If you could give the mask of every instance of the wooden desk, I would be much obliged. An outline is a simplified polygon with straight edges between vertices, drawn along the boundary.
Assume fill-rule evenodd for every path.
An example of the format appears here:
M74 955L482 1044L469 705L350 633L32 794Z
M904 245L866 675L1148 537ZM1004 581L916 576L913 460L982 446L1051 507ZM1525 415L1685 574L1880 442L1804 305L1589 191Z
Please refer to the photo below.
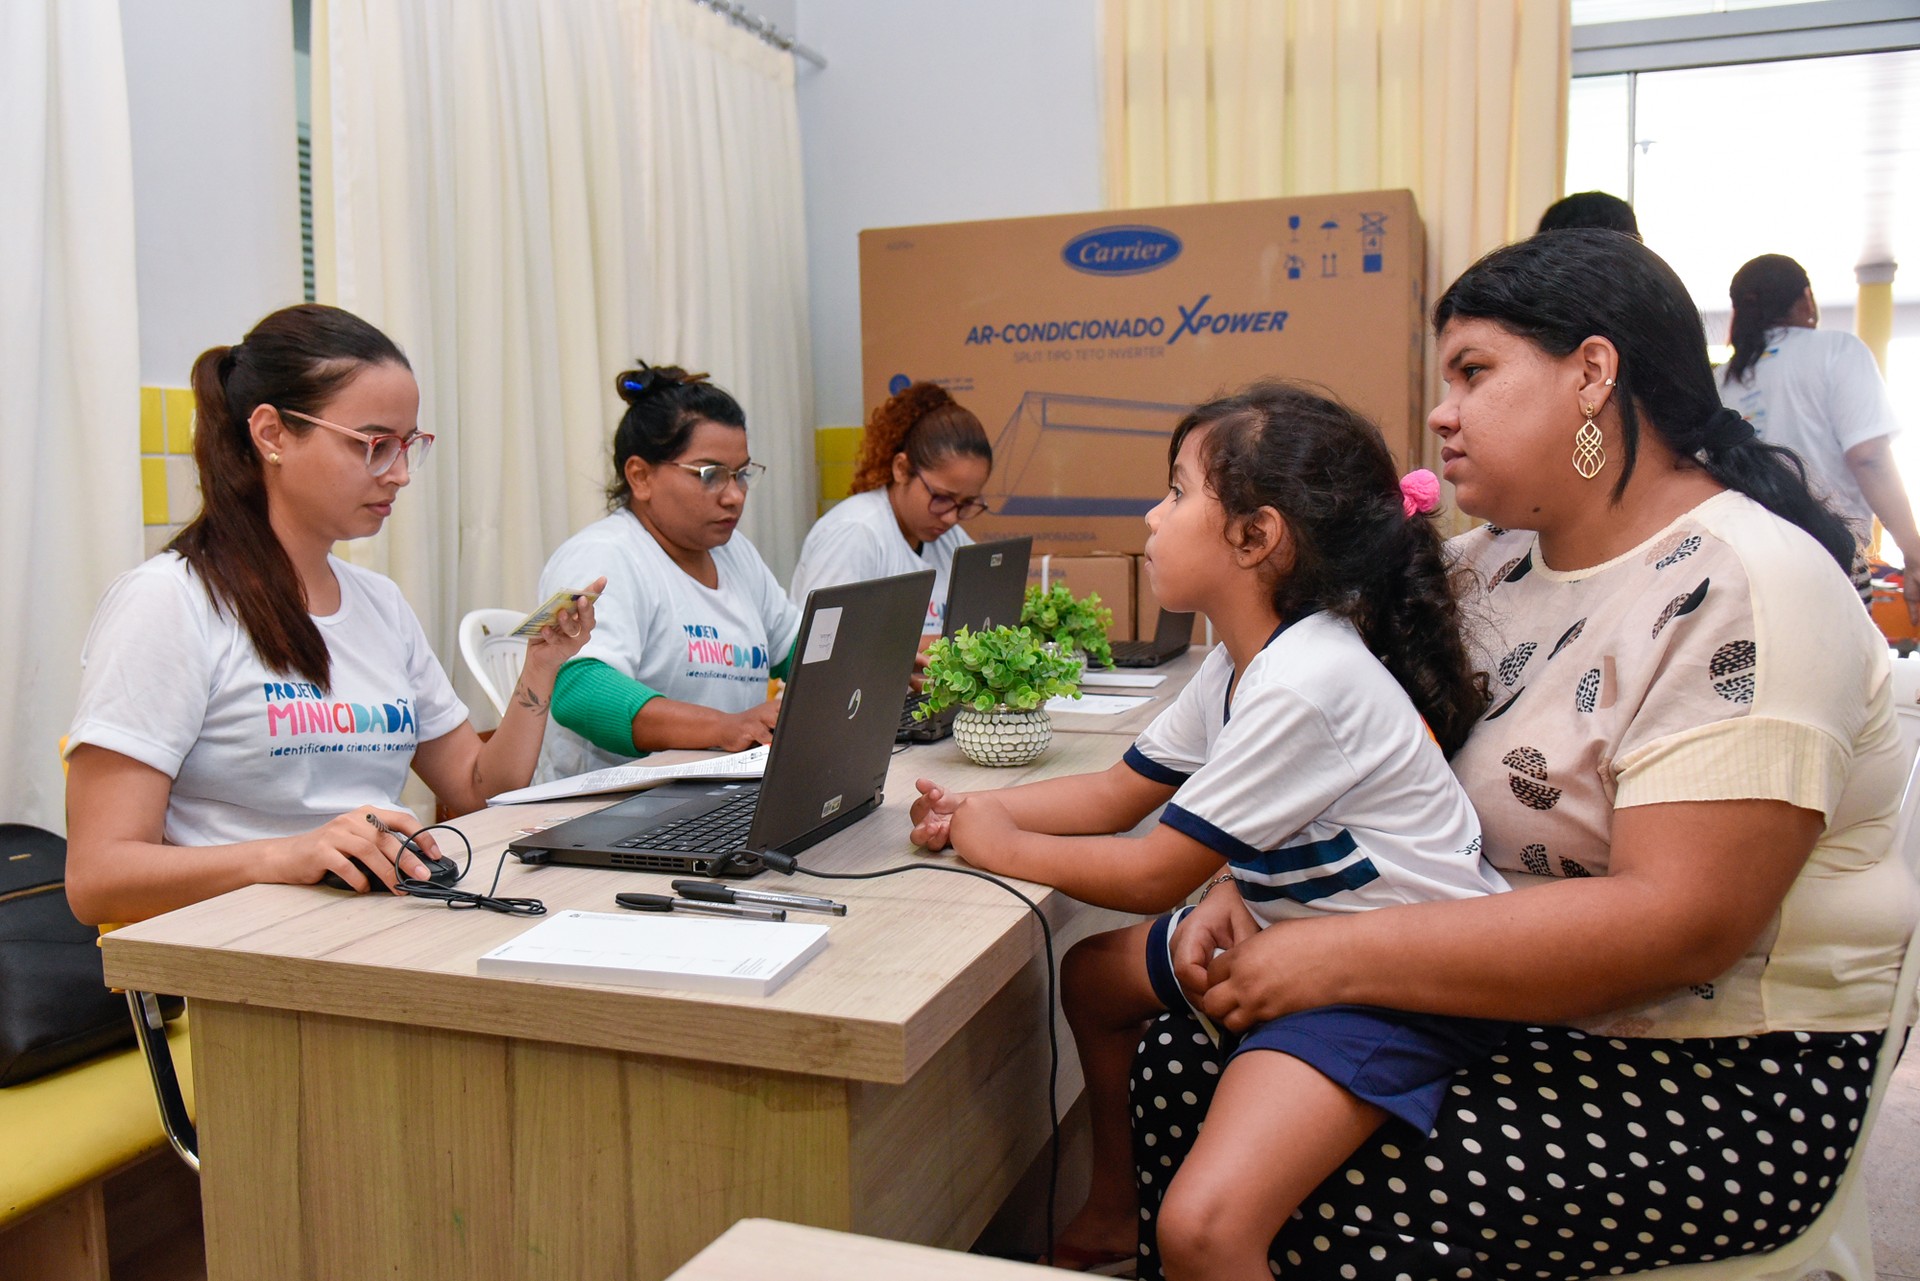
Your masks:
M1194 646L1183 655L1156 668L1119 670L1128 673L1163 675L1168 678L1153 691L1151 700L1126 713L1110 716L1099 716L1071 713L1055 713L1052 718L1056 733L1095 733L1135 737L1155 719L1187 685L1209 652L1209 647ZM1126 693L1130 691L1089 689L1088 693Z
M764 879L848 901L827 949L769 999L477 976L475 958L529 926L527 919L297 886L258 885L115 932L104 940L108 982L191 997L209 1279L394 1276L417 1278L664 1277L742 1217L766 1216L955 1248L968 1246L1045 1143L1047 1053L1039 928L1009 894L969 877L928 874L863 882ZM914 860L906 814L919 773L972 789L1106 767L1124 746L1113 734L1063 733L1035 766L990 771L966 764L950 742L896 756L883 809L806 854L808 865L851 872ZM608 909L617 889L664 890L665 876L508 862L499 892L543 898L550 908ZM490 809L460 821L477 848L469 887L485 889L504 840L592 806L572 802ZM1054 927L1058 954L1083 935L1127 920L1033 886ZM1061 1111L1080 1093L1079 1071L1062 1025Z
M771 1276L787 1281L843 1281L847 1278L884 1278L888 1281L1039 1281L1060 1276L1055 1270L1005 1260L904 1244L800 1225L758 1219L739 1222L671 1277L671 1281L764 1281Z

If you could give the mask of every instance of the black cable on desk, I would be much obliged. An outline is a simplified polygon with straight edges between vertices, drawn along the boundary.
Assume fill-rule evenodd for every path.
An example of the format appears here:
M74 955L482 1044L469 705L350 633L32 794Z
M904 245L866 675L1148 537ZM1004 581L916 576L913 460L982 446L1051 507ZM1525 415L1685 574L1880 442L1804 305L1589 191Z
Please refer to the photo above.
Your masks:
M1056 1016L1058 1012L1057 983L1053 939L1050 923L1034 901L1005 880L979 870L935 863L915 863L861 873L829 872L802 867L793 857L770 851L759 856L768 867L787 874L800 874L822 879L845 880L865 880L921 871L957 874L985 880L1020 900L1039 922L1042 929L1046 966L1048 1048L1050 1057L1048 1091L1050 1132L1049 1147L1049 1177L1045 1211L1046 1256L1050 1261L1055 1245L1055 1207L1060 1154L1060 1124L1057 1097L1059 1054Z
M442 902L451 910L485 909L511 915L536 916L546 914L547 908L541 900L532 898L500 898L495 896L508 851L503 846L491 886L485 894L435 884L428 880L400 876L395 887L410 897ZM467 858L456 881L464 879L472 867L473 855L472 843L461 830L453 825L436 823L419 828L409 837L401 837L401 844L421 858L425 856L413 838L430 831L440 830L452 832L460 838L466 850Z

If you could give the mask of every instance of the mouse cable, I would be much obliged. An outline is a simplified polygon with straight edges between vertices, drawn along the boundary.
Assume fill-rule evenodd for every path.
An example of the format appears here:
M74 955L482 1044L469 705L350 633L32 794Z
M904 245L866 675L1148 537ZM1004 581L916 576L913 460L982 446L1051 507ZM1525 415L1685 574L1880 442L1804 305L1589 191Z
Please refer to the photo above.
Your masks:
M906 864L863 873L831 872L802 867L795 858L773 850L758 855L766 866L788 875L799 874L821 879L844 880L865 880L916 872L935 872L968 876L991 883L1017 898L1040 923L1046 962L1047 1025L1049 1057L1048 1108L1050 1130L1048 1187L1045 1210L1046 1256L1051 1259L1055 1246L1055 1208L1060 1158L1060 1122L1058 1104L1058 1079L1060 1059L1056 1016L1059 1008L1053 935L1050 923L1036 902L1004 879L975 869L932 863Z
M503 847L496 868L492 885L484 895L448 886L437 885L428 880L401 877L395 887L410 897L442 902L451 910L484 909L511 915L530 916L544 915L548 909L541 900L532 898L495 897L508 851ZM454 833L465 846L467 858L456 881L464 879L472 867L473 848L466 834L451 824L434 823L417 829L413 837L429 831L442 830ZM417 855L423 854L412 838L402 842Z

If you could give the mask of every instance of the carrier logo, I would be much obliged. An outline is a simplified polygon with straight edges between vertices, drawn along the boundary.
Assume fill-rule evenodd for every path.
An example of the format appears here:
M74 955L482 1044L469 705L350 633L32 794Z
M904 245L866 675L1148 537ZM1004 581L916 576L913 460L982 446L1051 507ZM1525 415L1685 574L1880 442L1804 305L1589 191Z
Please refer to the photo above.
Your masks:
M1114 275L1140 274L1165 266L1181 254L1182 241L1166 230L1140 225L1121 225L1093 230L1071 239L1062 250L1063 261L1073 269L1091 274Z

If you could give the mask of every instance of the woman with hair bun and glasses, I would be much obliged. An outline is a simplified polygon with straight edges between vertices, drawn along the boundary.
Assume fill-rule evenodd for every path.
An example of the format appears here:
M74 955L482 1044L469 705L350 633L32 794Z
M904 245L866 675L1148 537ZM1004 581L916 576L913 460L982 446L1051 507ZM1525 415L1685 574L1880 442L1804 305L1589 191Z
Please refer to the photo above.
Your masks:
M936 576L922 632L930 638L941 634L952 558L957 549L972 542L960 523L988 510L980 496L992 469L992 450L980 420L935 383L913 383L878 406L866 428L851 495L818 520L807 536L791 584L791 599L800 604L814 588L933 569Z
M1719 376L1720 401L1750 421L1760 438L1790 450L1803 462L1814 486L1848 524L1864 550L1876 515L1910 567L1903 590L1910 620L1920 626L1920 533L1890 445L1899 425L1872 352L1856 337L1843 331L1818 329L1819 311L1805 269L1789 256L1770 254L1751 259L1736 272L1729 287L1733 308L1729 340L1735 352ZM1865 554L1854 562L1854 582L1863 599L1871 598Z
M1189 999L1232 1033L1298 1010L1340 1003L1518 1023L1501 1051L1456 1073L1428 1127L1378 1131L1308 1196L1268 1249L1272 1276L1581 1278L1770 1251L1804 1231L1828 1204L1858 1139L1875 1062L1920 898L1891 836L1909 763L1893 720L1886 644L1855 604L1844 573L1855 548L1847 527L1810 494L1792 458L1719 403L1698 314L1677 275L1645 246L1616 232L1567 229L1493 250L1451 285L1433 312L1444 395L1428 419L1461 510L1492 522L1450 543L1476 660L1493 698L1450 763L1480 819L1485 854L1512 892L1286 921L1259 930L1234 883L1222 884L1184 918L1172 941L1173 969ZM1212 1214L1244 1211L1229 1186L1217 1206L1163 1202L1207 1109L1223 1058L1192 1019L1171 1014L1143 1038L1131 1072L1143 1276L1158 1275L1168 1241L1205 1241Z
M399 589L385 577L334 558L332 545L378 532L434 440L417 426L419 390L404 354L376 327L338 308L305 304L269 314L237 346L208 349L192 366L196 421L194 450L203 508L162 553L117 580L102 600L84 649L81 697L68 740L69 897L76 915L93 922L137 920L257 882L316 883L329 874L357 890L390 889L397 875L424 877L428 871L381 825L411 835L420 825L398 800L410 766L456 812L477 810L490 795L526 785L536 764L555 675L593 631L592 604L566 611L530 642L525 666L497 733L482 743Z
M742 749L770 742L779 704L768 699L769 679L787 673L801 617L751 543L735 533L751 484L766 468L750 460L744 412L734 398L698 373L643 364L617 377L615 387L628 406L614 435L614 479L608 490L610 514L569 538L550 558L541 574L540 595L576 588L602 572L608 576L597 632L577 658L562 669L555 690L555 731L549 737L538 771L542 779L565 777L668 748Z

